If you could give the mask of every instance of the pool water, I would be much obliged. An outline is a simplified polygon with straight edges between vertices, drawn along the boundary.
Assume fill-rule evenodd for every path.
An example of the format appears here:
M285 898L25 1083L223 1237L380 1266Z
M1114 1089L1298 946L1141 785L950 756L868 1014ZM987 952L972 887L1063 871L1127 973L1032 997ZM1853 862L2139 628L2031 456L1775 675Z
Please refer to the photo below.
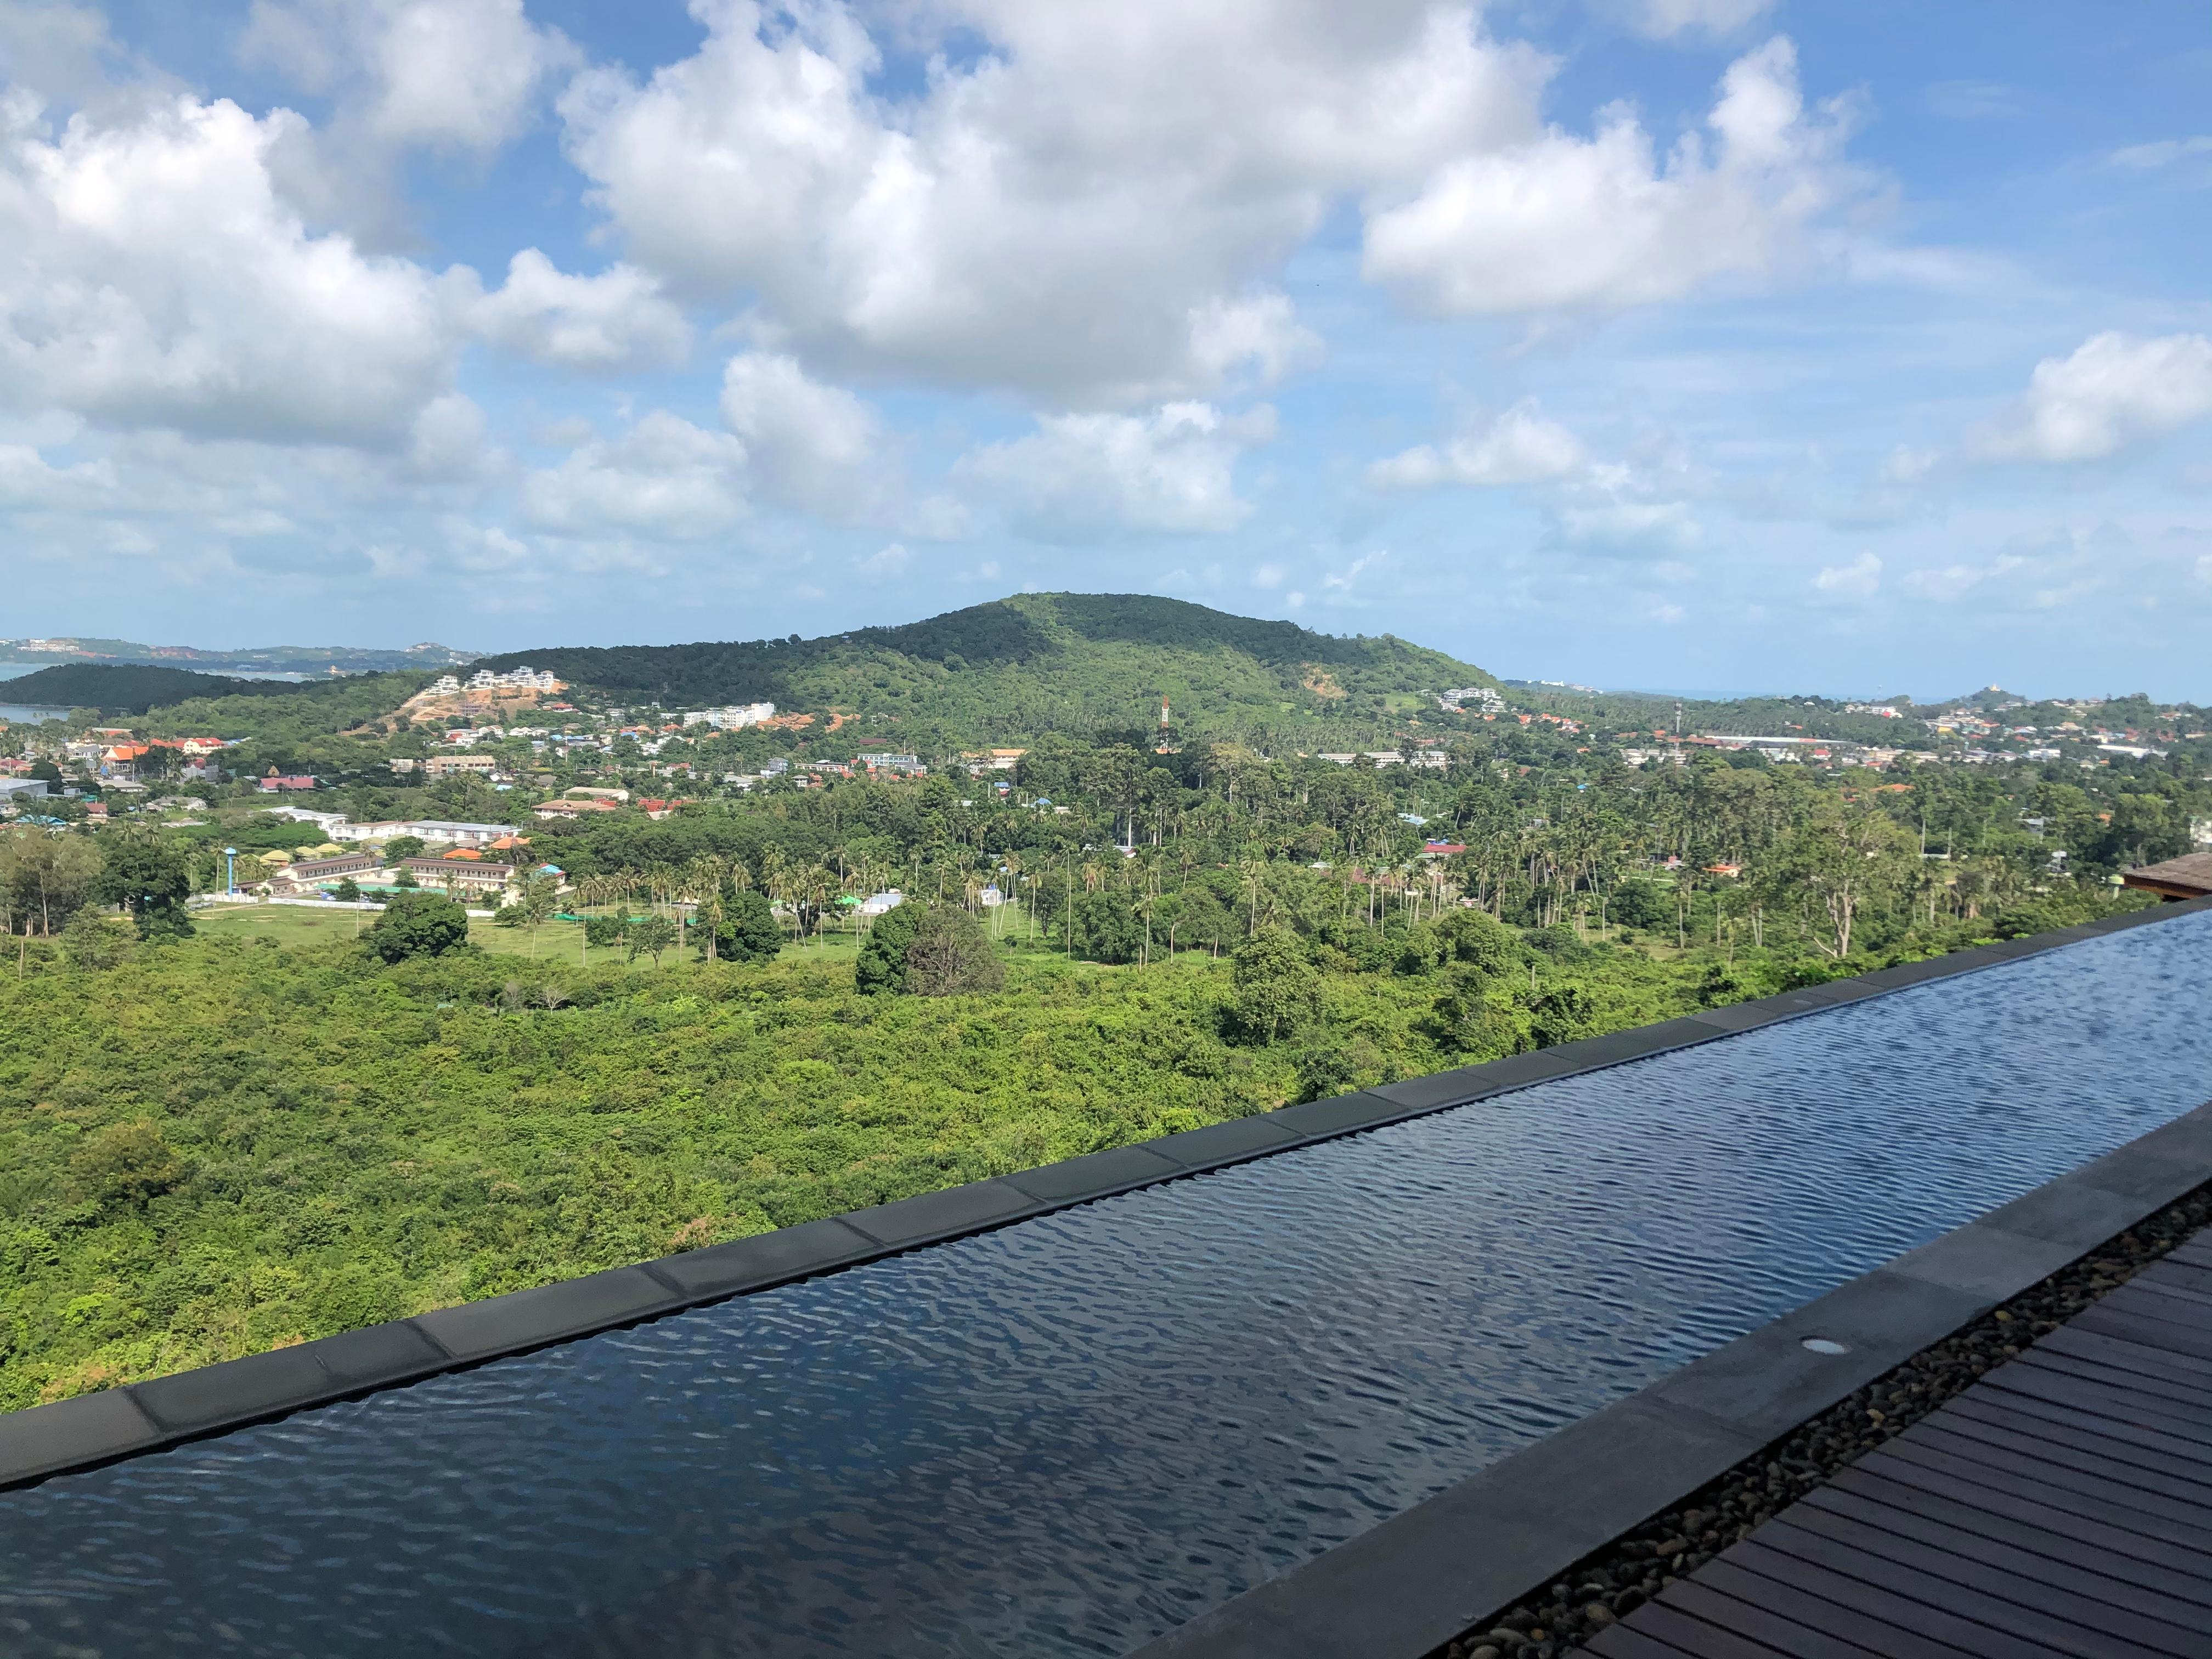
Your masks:
M1759 1324L2212 1098L2212 913L2189 915L1726 1039L1069 1210L983 1235L0 1495L0 1650L21 1655L776 1655L1119 1656Z

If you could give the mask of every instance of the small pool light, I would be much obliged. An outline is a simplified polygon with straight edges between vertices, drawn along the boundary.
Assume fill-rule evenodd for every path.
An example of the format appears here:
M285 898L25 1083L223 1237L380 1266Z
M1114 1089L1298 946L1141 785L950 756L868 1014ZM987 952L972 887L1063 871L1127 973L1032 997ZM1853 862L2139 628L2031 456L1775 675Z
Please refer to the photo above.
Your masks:
M1850 1352L1848 1346L1824 1337L1812 1337L1802 1340L1802 1346L1813 1352L1826 1356L1834 1356L1844 1354Z

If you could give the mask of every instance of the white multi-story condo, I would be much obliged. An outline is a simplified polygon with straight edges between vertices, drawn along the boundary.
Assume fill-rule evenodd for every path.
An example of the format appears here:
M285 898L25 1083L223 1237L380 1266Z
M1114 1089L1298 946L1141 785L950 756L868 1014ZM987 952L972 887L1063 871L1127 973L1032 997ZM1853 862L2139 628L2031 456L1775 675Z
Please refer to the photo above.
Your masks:
M776 706L772 702L763 702L745 705L735 705L717 708L686 712L682 720L685 726L707 723L718 729L732 730L762 723L774 717Z

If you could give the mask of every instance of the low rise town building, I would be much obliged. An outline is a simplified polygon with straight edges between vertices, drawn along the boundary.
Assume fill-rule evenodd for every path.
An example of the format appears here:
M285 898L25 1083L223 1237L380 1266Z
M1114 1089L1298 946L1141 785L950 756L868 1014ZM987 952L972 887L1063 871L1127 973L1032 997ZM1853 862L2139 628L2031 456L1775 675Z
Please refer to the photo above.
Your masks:
M594 798L576 799L562 798L542 802L532 808L533 817L544 821L579 818L586 816L621 811L621 804L615 801Z
M452 888L465 894L475 895L502 891L510 884L515 873L512 866L501 863L448 854L443 856L422 855L404 859L398 866L412 875L419 886L434 890Z
M271 897L314 896L321 893L328 884L372 875L380 868L380 860L364 852L300 860L273 870L267 883Z
M295 822L313 823L337 840L336 829L349 823L349 815L343 813L321 811L297 806L284 806L262 809L270 816Z
M421 769L426 775L433 778L467 774L489 776L499 769L499 757L489 755L467 753L432 756L422 760Z
M332 842L382 842L405 836L464 847L483 847L518 832L514 825L435 820L380 821L357 824L342 821L327 830Z

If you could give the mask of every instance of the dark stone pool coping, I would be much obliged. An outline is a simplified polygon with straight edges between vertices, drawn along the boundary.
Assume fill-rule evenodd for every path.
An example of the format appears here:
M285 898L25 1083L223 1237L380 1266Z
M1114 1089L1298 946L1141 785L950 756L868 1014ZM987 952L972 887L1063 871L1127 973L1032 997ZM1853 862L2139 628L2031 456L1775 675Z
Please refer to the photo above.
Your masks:
M2186 1145L2202 1164L2184 1187L2212 1174L2212 1121L2200 1111L1858 1281L1200 1619L1157 1645L1160 1654L1341 1653L1346 1610L1363 1620L1356 1648L1418 1655L1689 1490L1917 1349L2160 1206L2178 1160L2151 1147ZM1 1490L1000 1227L1066 1207L1473 1103L1508 1091L1721 1037L2211 906L2209 897L2159 907L1349 1095L1285 1108L625 1267L482 1300L88 1395L0 1414ZM1798 1346L1796 1326L1809 1319L1853 1343L1847 1358L1823 1360ZM1460 1559L1472 1528L1492 1542L1495 1553L1478 1569ZM1341 1597L1337 1624L1321 1613Z
M1875 1379L2212 1179L2212 1103L1855 1280L1500 1462L1352 1540L1224 1603L1136 1651L1132 1659L1424 1659L1662 1511L1667 1510ZM1848 1350L1826 1356L1802 1346L1822 1337Z

